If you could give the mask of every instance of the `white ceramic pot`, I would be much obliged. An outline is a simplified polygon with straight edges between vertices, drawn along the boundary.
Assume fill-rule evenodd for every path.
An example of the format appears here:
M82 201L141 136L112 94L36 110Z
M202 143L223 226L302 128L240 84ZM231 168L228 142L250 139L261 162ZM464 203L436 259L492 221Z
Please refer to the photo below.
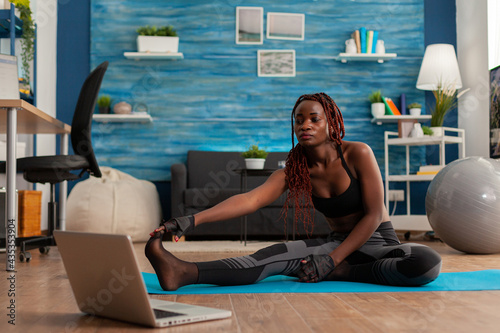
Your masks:
M444 131L443 127L430 127L430 128L433 132L432 136L442 136L444 135Z
M265 159L261 158L245 158L245 162L247 170L248 169L254 169L252 170L259 169L264 169Z
M378 118L384 116L385 112L385 104L383 103L372 103L371 106L371 111L372 115L374 118Z
M421 114L421 108L411 108L409 109L410 115L415 116L420 116Z
M179 37L154 36L137 36L137 44L138 52L164 53L170 53L168 52L177 53L178 51Z

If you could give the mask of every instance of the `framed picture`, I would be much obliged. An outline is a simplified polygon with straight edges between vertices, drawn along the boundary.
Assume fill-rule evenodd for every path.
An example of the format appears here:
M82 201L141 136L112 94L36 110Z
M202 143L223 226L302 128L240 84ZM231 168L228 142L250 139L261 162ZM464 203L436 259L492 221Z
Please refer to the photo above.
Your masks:
M258 50L258 76L279 77L293 77L296 75L295 60L295 50Z
M490 70L490 158L500 158L500 66L499 66Z
M263 7L242 7L238 6L236 9L236 44L263 44Z
M269 12L267 15L267 30L266 35L268 39L302 40L304 40L305 18L305 14L275 13Z

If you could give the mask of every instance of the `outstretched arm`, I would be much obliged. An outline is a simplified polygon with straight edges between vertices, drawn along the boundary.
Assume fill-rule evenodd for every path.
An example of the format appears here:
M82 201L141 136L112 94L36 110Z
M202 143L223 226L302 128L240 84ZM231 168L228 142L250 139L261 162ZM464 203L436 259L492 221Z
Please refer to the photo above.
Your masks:
M212 207L194 215L195 219L195 225L211 222L225 220L242 216L255 212L257 210L270 204L286 191L287 187L285 179L285 174L283 169L279 169L272 174L266 181L264 184L248 192L233 196Z

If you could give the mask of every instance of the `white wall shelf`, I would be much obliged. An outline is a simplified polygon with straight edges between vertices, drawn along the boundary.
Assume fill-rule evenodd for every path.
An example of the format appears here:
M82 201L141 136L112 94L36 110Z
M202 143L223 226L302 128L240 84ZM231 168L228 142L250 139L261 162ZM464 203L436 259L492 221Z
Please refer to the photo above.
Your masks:
M413 146L439 145L439 165L445 167L445 148L447 144L459 144L458 158L465 158L465 149L464 145L465 139L465 131L462 129L443 127L444 136L426 136L419 138L398 138L398 132L385 131L384 135L385 167L385 178L384 182L385 190L385 203L388 210L389 208L389 182L395 182L406 183L406 191L405 195L406 201L406 214L391 215L391 220L396 230L413 230L428 231L432 230L426 215L421 215L411 214L410 196L410 182L432 181L436 174L426 174L420 175L414 174L410 174L410 147ZM399 175L390 175L389 150L390 146L404 146L406 149L406 166L405 174Z
M183 53L175 53L171 52L167 53L160 53L138 52L124 52L124 56L129 59L142 60L174 60L183 59Z
M341 61L342 63L346 63L349 61L370 61L375 62L382 63L385 61L387 61L397 57L396 53L375 54L359 53L340 53L336 59L337 61Z
M144 113L135 113L130 114L93 114L93 120L97 122L101 122L105 123L110 122L120 122L122 123L129 122L152 123L152 118L150 114Z
M417 116L407 115L388 115L384 116L375 118L372 118L371 123L376 123L374 124L380 125L383 123L396 123L400 120L416 120L419 122L430 120L432 116L430 115L421 115Z

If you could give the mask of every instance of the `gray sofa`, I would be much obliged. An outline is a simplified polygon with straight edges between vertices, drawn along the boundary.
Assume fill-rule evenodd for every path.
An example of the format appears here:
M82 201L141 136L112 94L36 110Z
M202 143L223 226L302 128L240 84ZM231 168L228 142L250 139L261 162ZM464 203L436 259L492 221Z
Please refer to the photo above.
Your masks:
M193 151L188 151L187 158L187 164L175 164L171 166L171 200L172 217L182 216L192 214L213 206L233 195L240 193L240 174L234 171L244 167L244 160L239 152ZM248 227L247 231L248 239L284 239L288 233L290 239L292 233L294 210L290 208L287 215L287 233L285 233L285 223L281 215L282 209L287 194L283 194L280 198L268 206L248 215ZM203 224L187 234L187 239L239 239L241 232L241 218L211 223ZM320 213L315 213L315 220L314 237L329 234L329 228L324 218ZM285 160L288 152L272 152L267 156L265 168L276 169L280 160ZM251 190L264 182L268 177L253 176L247 178L247 190ZM300 221L297 225L298 239L307 237Z

